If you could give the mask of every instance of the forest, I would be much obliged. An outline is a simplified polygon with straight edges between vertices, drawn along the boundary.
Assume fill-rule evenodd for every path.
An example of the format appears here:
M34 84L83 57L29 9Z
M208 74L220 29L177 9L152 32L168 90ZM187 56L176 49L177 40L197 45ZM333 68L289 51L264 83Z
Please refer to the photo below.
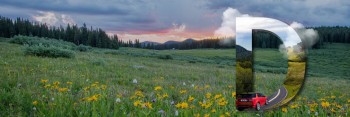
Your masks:
M34 22L27 19L18 18L14 20L10 18L0 16L0 37L10 38L18 35L38 37L43 37L57 39L65 41L71 42L77 45L85 45L93 47L104 48L118 49L120 47L130 47L161 50L168 49L186 49L209 48L235 48L235 39L231 37L213 37L215 38L197 40L189 38L181 42L171 41L161 44L153 42L149 43L144 43L139 41L139 39L131 40L125 40L119 39L117 35L115 34L112 36L107 35L105 31L99 28L93 28L91 25L89 29L85 23L80 27L75 24L68 24L65 26L50 26L44 23ZM332 43L350 43L350 27L346 26L323 26L319 27L307 27L307 28L316 30L318 33L318 42L311 47L314 49L322 48L325 42ZM278 48L282 43L277 37L270 33L261 31L253 31L253 47L258 48Z

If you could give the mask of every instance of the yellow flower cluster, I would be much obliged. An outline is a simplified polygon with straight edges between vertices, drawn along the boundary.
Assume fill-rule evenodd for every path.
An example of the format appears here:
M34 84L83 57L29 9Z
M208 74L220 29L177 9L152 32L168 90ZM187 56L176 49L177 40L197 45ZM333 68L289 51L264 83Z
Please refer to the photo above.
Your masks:
M179 108L185 109L189 107L188 104L189 103L183 102L179 103L175 105L178 109Z

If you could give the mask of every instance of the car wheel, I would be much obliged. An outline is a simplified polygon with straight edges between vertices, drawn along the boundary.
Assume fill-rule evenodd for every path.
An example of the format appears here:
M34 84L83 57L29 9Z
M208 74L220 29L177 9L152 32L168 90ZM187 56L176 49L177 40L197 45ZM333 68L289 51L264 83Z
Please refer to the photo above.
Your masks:
M257 111L260 111L261 108L260 103L257 103L256 108Z
M242 111L245 109L241 107L238 107L237 110Z

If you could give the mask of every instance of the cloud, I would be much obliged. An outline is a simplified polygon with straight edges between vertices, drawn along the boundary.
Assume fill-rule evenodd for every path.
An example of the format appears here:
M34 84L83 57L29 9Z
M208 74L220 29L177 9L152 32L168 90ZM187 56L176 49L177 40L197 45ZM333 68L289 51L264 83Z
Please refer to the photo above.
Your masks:
M247 17L250 15L246 14L242 14L236 9L230 8L229 6L223 13L221 26L214 32L215 36L226 37L234 37L236 32L235 30L236 26L236 17Z
M237 9L242 12L247 13L254 16L261 16L268 17L280 20L289 23L296 21L302 23L307 26L334 25L350 25L350 22L347 20L350 19L350 12L349 14L350 6L350 1L344 0L321 0L323 1L315 0L295 0L289 1L279 0L252 0L248 1L236 0L209 0L207 4L207 8L215 10L226 9L227 7L231 7Z
M179 33L184 32L186 28L186 25L184 24L178 25L180 24L172 23L173 27L172 32Z
M57 26L62 25L64 26L68 24L75 24L75 22L70 16L63 14L56 13L52 12L49 12L39 11L39 15L32 16L34 20L38 21L39 22L48 24L53 26Z

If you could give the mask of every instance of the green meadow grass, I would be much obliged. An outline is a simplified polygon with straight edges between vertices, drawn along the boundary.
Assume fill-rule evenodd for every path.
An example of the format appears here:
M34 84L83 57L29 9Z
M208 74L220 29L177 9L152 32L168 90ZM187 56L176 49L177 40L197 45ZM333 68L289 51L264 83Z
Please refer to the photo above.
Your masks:
M346 44L331 44L323 49L308 51L308 72L305 84L301 93L291 104L280 109L273 111L250 113L245 112L241 113L235 110L235 49L205 49L183 50L150 50L130 48L122 48L115 50L94 48L87 52L76 52L75 58L52 58L31 56L23 54L24 46L7 43L5 39L0 39L0 112L0 116L131 116L203 116L207 115L214 116L286 116L290 115L297 116L310 116L314 115L323 116L348 116L350 100L350 91L349 56L350 45ZM255 66L256 90L269 96L282 85L286 76L287 62L276 49L256 49L255 58ZM171 59L159 59L167 55L171 56Z

